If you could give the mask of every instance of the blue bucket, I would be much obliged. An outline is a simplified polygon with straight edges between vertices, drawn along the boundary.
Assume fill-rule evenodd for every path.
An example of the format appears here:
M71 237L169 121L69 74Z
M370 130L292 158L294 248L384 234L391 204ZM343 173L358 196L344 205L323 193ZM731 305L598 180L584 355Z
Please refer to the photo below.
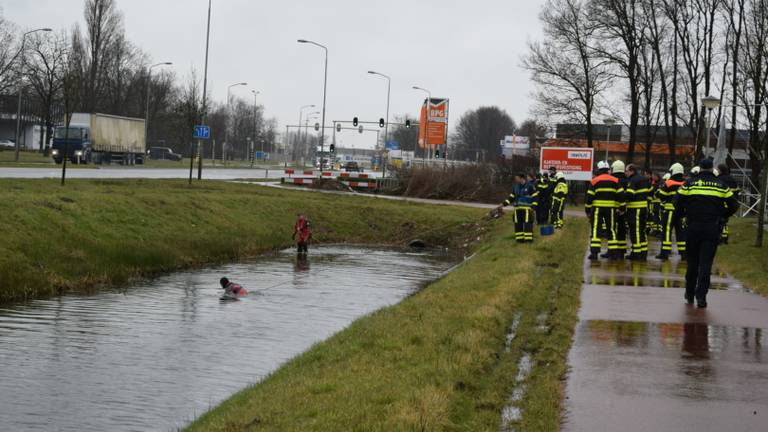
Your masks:
M555 228L551 225L544 225L540 227L540 234L543 236L549 236L554 234L555 232Z

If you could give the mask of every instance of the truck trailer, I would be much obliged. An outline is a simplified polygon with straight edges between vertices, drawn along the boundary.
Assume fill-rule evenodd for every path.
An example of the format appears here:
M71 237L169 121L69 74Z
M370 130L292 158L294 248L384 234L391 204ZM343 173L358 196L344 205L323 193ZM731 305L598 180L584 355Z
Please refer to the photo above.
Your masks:
M52 157L56 163L61 163L66 156L73 163L88 163L105 164L117 163L124 165L143 164L146 151L145 132L145 121L141 119L101 114L74 113L68 129L64 124L55 128L52 149Z

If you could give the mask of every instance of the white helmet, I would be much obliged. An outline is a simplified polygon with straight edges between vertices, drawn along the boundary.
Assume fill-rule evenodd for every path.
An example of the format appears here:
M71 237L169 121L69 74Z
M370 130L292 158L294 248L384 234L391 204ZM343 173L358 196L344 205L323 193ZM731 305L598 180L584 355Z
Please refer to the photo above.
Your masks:
M670 179L671 178L671 174L670 173L666 173L663 177L664 182L665 181Z
M678 163L676 163L671 166L670 170L670 174L673 175L681 175L685 173L685 170L682 164Z
M562 172L557 172L556 177L557 180L565 179L565 174Z
M720 171L716 168L713 169L713 174L717 177L721 176L720 175Z
M693 175L699 175L701 170L699 166L696 166L691 169L691 174Z
M623 161L617 160L612 165L611 169L614 174L618 173L622 173L625 172L625 165Z
M606 161L599 161L597 165L597 169L600 170L606 170L610 169L610 166L608 162Z

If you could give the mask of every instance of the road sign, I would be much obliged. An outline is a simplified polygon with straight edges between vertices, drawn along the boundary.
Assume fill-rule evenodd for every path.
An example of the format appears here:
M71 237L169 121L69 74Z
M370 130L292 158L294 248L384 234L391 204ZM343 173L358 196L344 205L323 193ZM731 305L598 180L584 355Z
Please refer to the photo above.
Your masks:
M547 171L550 167L555 167L558 172L563 172L568 180L575 180L588 181L592 178L594 154L594 149L590 148L566 147L542 147L541 151L540 168L541 172Z
M400 150L400 144L399 142L394 140L389 140L391 141L387 141L386 146L385 146L387 150Z
M194 139L210 139L211 134L210 133L210 128L209 126L201 125L197 125L194 129Z

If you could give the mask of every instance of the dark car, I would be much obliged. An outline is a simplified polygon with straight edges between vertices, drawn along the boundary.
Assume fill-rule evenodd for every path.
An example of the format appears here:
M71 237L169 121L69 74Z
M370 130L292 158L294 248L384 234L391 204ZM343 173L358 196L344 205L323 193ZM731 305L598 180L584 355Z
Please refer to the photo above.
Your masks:
M345 172L362 172L363 170L359 165L357 162L351 161L352 162L347 162L344 167Z
M182 161L182 155L173 152L170 148L164 147L151 147L147 152L151 160L159 160Z

